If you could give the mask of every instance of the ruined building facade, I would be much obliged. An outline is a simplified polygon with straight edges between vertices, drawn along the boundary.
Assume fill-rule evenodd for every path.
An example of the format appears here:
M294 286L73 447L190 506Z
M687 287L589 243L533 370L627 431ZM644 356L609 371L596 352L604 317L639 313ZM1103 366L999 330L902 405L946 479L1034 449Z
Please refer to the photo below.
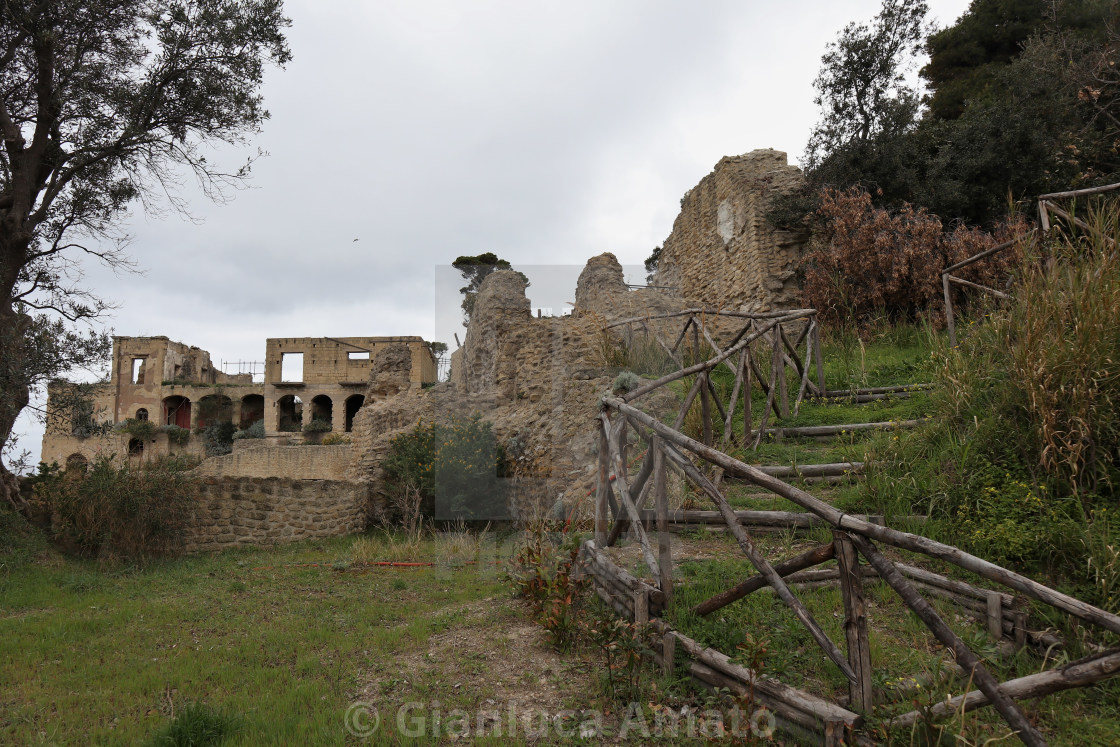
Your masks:
M42 461L63 464L89 460L99 454L150 458L171 453L205 454L198 432L220 421L244 430L263 420L265 437L260 443L279 444L302 441L302 427L313 419L328 423L330 433L350 433L356 413L364 405L372 358L383 346L405 345L412 355L412 375L417 385L436 381L436 362L427 343L419 337L268 338L262 381L255 381L252 373L228 374L215 367L207 351L162 337L118 337L114 338L110 379L93 387L91 407L75 409L59 384L48 390L48 421L42 447ZM123 423L128 420L152 422L157 428L142 438L98 426ZM165 426L176 426L193 432L186 442L178 444Z
M721 159L714 169L683 197L679 214L661 252L654 283L675 297L696 300L704 305L727 310L762 311L797 307L801 304L797 270L803 248L797 235L777 229L765 218L773 196L790 192L800 184L802 174L797 167L788 165L785 152L766 149Z

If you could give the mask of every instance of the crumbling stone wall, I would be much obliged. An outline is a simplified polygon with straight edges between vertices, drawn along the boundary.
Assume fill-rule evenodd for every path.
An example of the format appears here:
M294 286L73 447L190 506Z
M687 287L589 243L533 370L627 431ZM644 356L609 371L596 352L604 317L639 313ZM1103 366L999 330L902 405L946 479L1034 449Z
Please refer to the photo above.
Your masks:
M766 311L800 307L800 292L795 274L803 248L795 234L777 229L764 217L772 195L792 191L802 179L798 167L788 165L786 153L774 150L756 150L744 155L726 157L682 199L682 208L662 249L654 284L676 289L667 292L678 297L695 299L711 307L748 311Z
M577 285L575 310L570 317L532 318L523 280L516 272L498 271L487 277L480 288L463 346L451 356L452 381L423 391L402 386L394 397L378 397L379 392L409 379L407 357L382 352L375 360L367 404L356 417L353 436L356 460L352 479L381 485L380 465L392 437L414 426L420 420L440 422L452 416L479 413L493 424L494 433L503 441L516 437L520 447L516 456L518 479L514 509L522 516L551 509L559 498L569 510L590 505L588 496L595 479L597 439L595 422L600 395L606 394L616 373L602 364L603 326L608 322L650 310L679 311L682 302L650 291L633 292L626 288L621 267L614 255L604 254L590 260Z
M189 552L216 551L239 546L270 545L307 539L346 535L364 528L367 486L331 480L296 480L281 478L207 477L199 481L197 507L185 536L184 551Z

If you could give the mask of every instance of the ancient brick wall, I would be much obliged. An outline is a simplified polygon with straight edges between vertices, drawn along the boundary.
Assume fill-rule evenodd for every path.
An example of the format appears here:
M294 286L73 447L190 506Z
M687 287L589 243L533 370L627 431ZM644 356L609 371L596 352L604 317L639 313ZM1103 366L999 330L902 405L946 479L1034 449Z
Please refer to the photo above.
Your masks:
M270 545L309 539L345 535L364 528L366 487L352 483L328 480L294 480L281 478L207 477L199 480L197 508L185 536L185 552L206 552L241 546Z
M349 444L338 445L272 446L237 449L231 454L210 458L202 462L195 471L198 475L252 477L274 477L311 480L342 480L347 478L354 453Z
M795 234L775 229L765 218L771 196L793 190L801 180L801 170L787 164L786 153L773 150L756 150L744 155L725 158L682 199L682 208L663 246L654 285L674 287L669 293L682 298L695 299L711 307L747 311L765 311L800 307L800 290L795 276L802 248Z

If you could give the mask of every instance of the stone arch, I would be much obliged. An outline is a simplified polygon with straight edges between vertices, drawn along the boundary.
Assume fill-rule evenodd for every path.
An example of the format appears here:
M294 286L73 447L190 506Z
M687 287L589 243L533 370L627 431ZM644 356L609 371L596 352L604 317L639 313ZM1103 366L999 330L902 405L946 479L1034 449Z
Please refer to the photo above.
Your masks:
M333 425L333 401L328 395L320 394L312 398L311 403L311 419L324 421Z
M300 397L289 394L281 397L277 400L278 416L278 430L289 432L302 430L303 420L303 403Z
M163 399L162 404L163 413L162 424L169 425L177 425L188 430L191 426L191 402L189 398L179 395L172 395Z
M353 428L353 421L359 409L363 406L365 398L364 394L355 394L347 398L345 402L345 419L344 424L346 432L351 432Z
M81 470L83 471L87 469L89 461L87 457L80 453L76 452L71 454L66 458L65 469L70 470Z
M225 395L213 394L202 397L198 403L199 411L197 421L198 427L205 428L216 423L233 422L233 404L231 398Z
M249 394L241 398L241 405L239 425L239 429L246 429L264 418L264 399L263 395L257 394Z
M149 413L147 408L142 407L137 409L134 418L139 421L147 421L149 418Z

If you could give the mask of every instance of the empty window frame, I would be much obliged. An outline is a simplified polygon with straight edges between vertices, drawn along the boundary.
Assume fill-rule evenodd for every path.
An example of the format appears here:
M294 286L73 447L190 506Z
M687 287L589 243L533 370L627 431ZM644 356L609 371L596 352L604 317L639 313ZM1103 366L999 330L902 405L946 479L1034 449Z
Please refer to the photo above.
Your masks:
M369 351L350 351L346 354L349 361L366 361L370 360L370 355Z
M281 382L303 382L303 372L304 354L301 352L281 353Z
M146 358L132 358L131 375L131 379L130 380L132 384L144 384L144 366Z

